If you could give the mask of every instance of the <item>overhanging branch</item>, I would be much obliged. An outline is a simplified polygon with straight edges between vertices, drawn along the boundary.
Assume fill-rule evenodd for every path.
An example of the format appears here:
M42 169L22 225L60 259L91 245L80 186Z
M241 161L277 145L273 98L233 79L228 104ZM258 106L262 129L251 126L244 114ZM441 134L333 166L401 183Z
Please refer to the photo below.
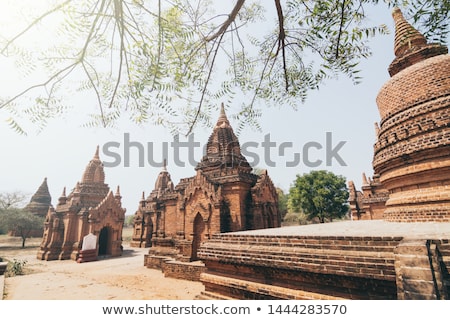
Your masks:
M226 31L236 18L237 15L241 9L245 1L246 0L238 0L236 4L229 15L228 14L228 19L223 23L217 32L212 35L205 38L205 41L209 42L217 38L226 32Z

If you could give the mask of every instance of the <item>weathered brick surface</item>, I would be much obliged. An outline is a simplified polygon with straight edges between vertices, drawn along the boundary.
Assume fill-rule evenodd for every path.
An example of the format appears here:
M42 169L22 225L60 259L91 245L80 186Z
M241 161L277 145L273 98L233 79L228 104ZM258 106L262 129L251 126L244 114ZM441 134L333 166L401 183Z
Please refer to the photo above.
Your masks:
M205 263L208 276L202 278L206 288L222 295L229 295L233 298L286 298L289 294L297 299L319 295L321 299L330 298L371 299L396 299L394 256L394 249L401 241L402 237L334 237L268 236L222 234L203 244L198 254ZM274 286L269 292L263 293L255 289L250 293L236 285L237 278L242 284L247 281ZM213 283L208 283L210 274L231 278L229 286L223 278L219 284L215 279Z
M405 240L401 237L311 236L271 236L235 234L220 234L202 245L199 254L207 269L200 279L205 286L206 293L214 294L235 299L332 299L336 298L353 299L447 299L448 275L446 266L438 262L450 254L450 250L446 251L448 240L439 240L439 245L427 240Z
M430 250L430 242L424 240L420 241L405 241L398 246L395 251L396 255L396 264L397 282L398 294L400 299L411 299L434 300L440 298L440 291L437 279L441 277L437 275L432 264L433 257Z
M122 255L122 231L126 210L122 207L119 187L114 195L105 182L105 177L102 163L99 157L99 151L98 146L94 157L88 164L83 174L81 182L78 182L72 192L66 196L65 189L59 199L56 208L50 207L45 220L43 239L36 257L42 260L70 259L77 260L79 253L82 249L84 237L90 233L97 235L96 252L103 255L118 256Z
M396 28L396 41L395 46L396 58L390 66L391 79L384 84L376 98L381 120L374 149L373 168L380 176L380 183L390 192L383 218L388 221L405 222L450 221L450 163L449 159L450 149L450 70L450 56L446 47L435 44L428 44L423 36L409 24L398 10L394 13Z
M195 263L182 262L171 260L166 260L162 266L162 270L165 276L168 277L187 280L192 281L200 281L200 275L205 271L205 267L203 264Z
M175 187L165 166L159 174L153 190L147 198L143 195L134 219L134 230L131 245L135 247L151 247L150 252L162 247L170 247L176 250L181 261L197 260L197 250L200 244L210 238L212 234L223 232L279 227L281 223L281 217L278 208L278 196L273 183L266 171L259 175L252 174L250 165L241 153L239 142L233 131L222 106L221 113L207 144L207 152L196 168L195 176L182 179Z

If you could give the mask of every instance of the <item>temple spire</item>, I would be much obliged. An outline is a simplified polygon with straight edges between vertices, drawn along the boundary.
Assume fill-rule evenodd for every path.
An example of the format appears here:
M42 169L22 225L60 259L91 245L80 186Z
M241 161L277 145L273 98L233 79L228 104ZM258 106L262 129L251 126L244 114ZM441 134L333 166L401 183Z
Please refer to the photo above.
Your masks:
M82 183L104 183L105 176L102 162L101 161L99 155L99 146L97 145L95 153L93 158L87 165L82 177Z
M226 114L224 105L222 102L220 110L220 114L218 120L216 124L216 127L223 127L228 126L229 128L230 124Z
M362 176L362 185L369 185L369 183L366 175L363 171Z
M99 145L97 145L95 154L94 155L93 159L98 160L100 160L99 153Z
M448 52L448 48L438 43L428 43L425 37L409 23L407 22L399 8L394 8L392 14L395 25L395 33L394 48L395 58L390 65L388 70L390 75L393 76L399 72L414 64L437 55L445 54Z
M419 32L410 24L406 20L403 15L400 9L396 7L393 10L392 15L394 20L395 26L395 37L394 52L397 57L403 55L406 51L412 47L417 46L422 46L427 44L425 37Z
M65 204L67 200L66 191L66 187L64 187L61 195L58 200L58 205L60 205Z

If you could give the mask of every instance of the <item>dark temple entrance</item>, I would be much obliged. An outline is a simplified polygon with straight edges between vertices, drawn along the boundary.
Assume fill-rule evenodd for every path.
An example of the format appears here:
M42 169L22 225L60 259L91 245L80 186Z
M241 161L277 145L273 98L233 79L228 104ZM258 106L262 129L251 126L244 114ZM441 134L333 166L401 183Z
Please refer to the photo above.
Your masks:
M109 242L110 234L110 228L106 227L103 227L100 232L99 239L99 248L98 255L107 255L111 254L110 241Z
M197 213L197 214L194 220L193 233L192 249L191 260L192 261L198 260L197 253L203 239L205 228L205 223L200 213Z

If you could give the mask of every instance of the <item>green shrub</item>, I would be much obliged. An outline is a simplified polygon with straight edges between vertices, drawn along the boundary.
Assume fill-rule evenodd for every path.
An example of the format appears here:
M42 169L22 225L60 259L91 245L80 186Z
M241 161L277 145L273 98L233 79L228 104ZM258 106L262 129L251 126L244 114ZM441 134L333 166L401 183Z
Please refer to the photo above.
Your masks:
M7 270L5 274L6 277L11 277L24 274L24 266L26 265L27 261L25 260L21 260L13 259L13 261L8 264Z

